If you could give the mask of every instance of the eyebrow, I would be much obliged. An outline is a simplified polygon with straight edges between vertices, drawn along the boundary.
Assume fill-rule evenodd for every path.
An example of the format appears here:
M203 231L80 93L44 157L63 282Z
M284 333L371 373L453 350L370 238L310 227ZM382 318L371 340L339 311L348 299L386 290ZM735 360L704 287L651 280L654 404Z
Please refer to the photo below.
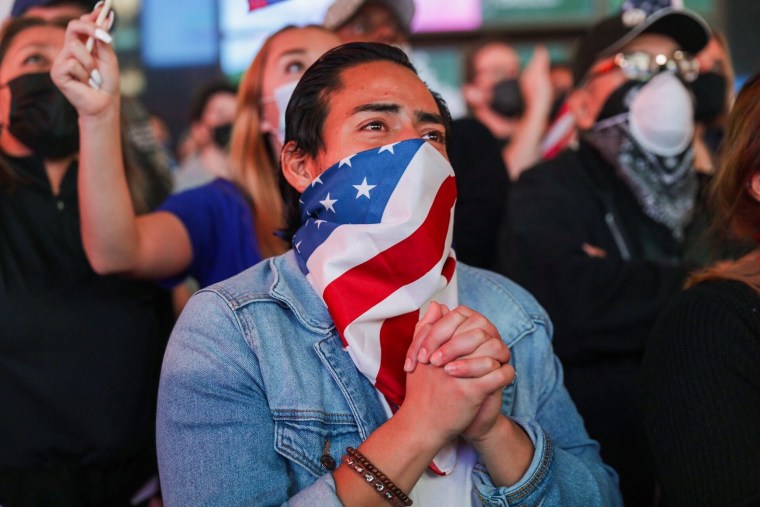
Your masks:
M281 53L276 56L277 59L281 59L281 58L293 55L302 54L306 53L306 50L301 48L295 48L297 49L293 49L285 51Z
M428 112L419 110L415 111L415 118L418 122L425 123L434 123L444 125L444 120L442 115Z
M370 104L365 104L355 107L352 113L353 114L364 112L381 112L396 113L400 112L400 107L398 104L388 103L368 103Z
M352 113L355 114L365 112L394 113L399 113L401 108L400 105L392 103L370 103L357 106ZM427 123L434 123L444 125L444 120L442 115L420 110L416 110L414 114L416 122Z

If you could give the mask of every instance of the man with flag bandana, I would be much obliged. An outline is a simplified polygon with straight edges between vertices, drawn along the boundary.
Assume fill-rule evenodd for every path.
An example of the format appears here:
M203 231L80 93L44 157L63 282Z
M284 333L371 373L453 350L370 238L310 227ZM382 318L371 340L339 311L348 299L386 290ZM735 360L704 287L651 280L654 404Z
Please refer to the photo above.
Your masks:
M620 505L615 476L602 462L562 384L562 372L550 346L551 323L527 293L498 275L457 263L450 245L455 186L445 150L450 119L444 105L421 82L402 51L387 45L355 43L328 52L304 74L287 108L282 170L293 191L289 229L294 249L194 295L175 328L163 367L157 427L163 493L167 506L195 504L388 505L382 491L405 492L419 505L493 505L519 502L525 505ZM353 456L357 451L373 465L358 467Z

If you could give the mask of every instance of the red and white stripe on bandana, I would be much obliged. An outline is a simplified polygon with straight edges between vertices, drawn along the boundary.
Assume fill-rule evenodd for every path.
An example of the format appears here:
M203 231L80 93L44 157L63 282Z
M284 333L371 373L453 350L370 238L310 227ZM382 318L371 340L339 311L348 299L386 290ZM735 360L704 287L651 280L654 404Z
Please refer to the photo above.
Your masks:
M404 360L417 323L432 300L454 308L457 304L456 263L451 245L456 189L453 170L447 160L428 143L418 138L354 154L337 163L322 173L304 192L301 199L302 225L292 240L299 263L309 282L325 303L347 350L356 366L385 397L392 409L403 404L405 392ZM443 474L450 472L455 464L455 446L436 456L434 471Z
M282 2L287 0L248 0L249 12L259 8L265 7L277 3Z

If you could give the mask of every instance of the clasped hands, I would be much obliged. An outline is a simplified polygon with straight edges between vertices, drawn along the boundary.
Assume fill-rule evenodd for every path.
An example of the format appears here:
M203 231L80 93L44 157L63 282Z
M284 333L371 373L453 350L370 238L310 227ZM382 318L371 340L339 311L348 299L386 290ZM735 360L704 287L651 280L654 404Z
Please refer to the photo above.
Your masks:
M477 449L479 443L488 441L507 419L501 414L502 390L514 380L515 372L509 363L510 352L494 325L481 314L465 306L450 309L433 301L424 317L417 324L412 343L408 350L404 368L407 373L406 397L401 409L414 410L425 432L444 443L460 435Z

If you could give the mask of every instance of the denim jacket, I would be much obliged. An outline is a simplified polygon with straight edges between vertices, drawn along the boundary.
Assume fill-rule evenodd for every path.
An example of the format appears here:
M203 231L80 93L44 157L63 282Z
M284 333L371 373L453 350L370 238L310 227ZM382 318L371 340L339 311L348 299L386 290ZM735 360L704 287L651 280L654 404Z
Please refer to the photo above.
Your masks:
M347 446L356 447L387 419L373 385L353 366L324 304L299 270L292 251L263 262L230 279L207 288L194 295L175 326L164 360L159 391L157 430L159 463L164 501L168 507L253 505L340 506L331 472L320 463L329 441L329 453L338 464ZM551 325L543 310L528 293L500 275L458 264L459 302L480 312L495 325L510 348L517 379L504 391L502 411L525 430L535 446L534 458L522 480L510 487L495 487L482 463L476 464L473 474L473 505L604 505L621 505L615 472L601 462L597 443L590 439L562 381L562 369L550 345Z

